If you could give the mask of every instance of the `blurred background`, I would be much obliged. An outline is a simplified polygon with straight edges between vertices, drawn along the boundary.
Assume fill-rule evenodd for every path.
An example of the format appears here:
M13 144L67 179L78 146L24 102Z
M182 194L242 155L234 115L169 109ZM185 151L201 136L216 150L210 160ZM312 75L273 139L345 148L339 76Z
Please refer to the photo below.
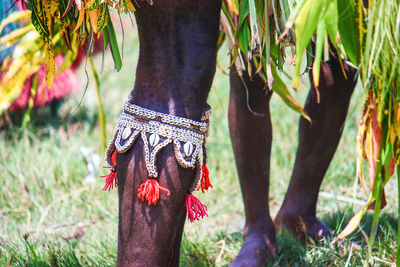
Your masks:
M75 72L80 83L70 96L32 110L31 119L25 128L21 127L21 116L12 112L0 118L0 266L114 266L116 259L118 212L118 191L103 192L104 179L99 177L108 171L101 168L103 160L100 128L98 124L98 106L94 80L88 63L84 61ZM229 88L229 78L225 73L229 72L229 52L226 45L219 50L217 70L210 93L209 102L213 109L210 134L208 141L210 179L214 188L205 194L195 193L208 208L208 218L186 224L181 259L181 266L225 266L234 258L241 246L244 215L242 200L231 148L227 119ZM367 199L356 179L356 163L357 157L355 140L365 93L356 88L340 144L323 183L318 205L318 216L336 232L342 230L352 215L361 208ZM123 17L123 29L115 23L119 43L123 46L123 69L119 72L115 72L109 51L94 56L94 62L101 80L101 91L106 117L107 138L110 138L121 111L135 80L135 72L139 49L136 29L128 18ZM305 246L297 241L284 231L278 235L278 256L268 264L275 266L297 265L342 266L355 266L364 263L365 253L363 246L367 240L362 237L370 228L371 216L367 215L360 228L351 238L355 243L347 242L331 245L328 240L314 245L310 239ZM274 140L272 146L270 205L272 216L276 214L282 202L290 177L297 145L298 114L289 109L276 94L271 101ZM394 261L396 244L396 220L394 216L396 209L397 179L391 179L386 189L388 205L383 212L378 237L379 249L373 252L377 265L390 265ZM309 86L308 73L302 76L302 88L297 92L292 92L302 104L307 96ZM293 72L292 67L287 64L287 72ZM100 71L104 57L104 70Z

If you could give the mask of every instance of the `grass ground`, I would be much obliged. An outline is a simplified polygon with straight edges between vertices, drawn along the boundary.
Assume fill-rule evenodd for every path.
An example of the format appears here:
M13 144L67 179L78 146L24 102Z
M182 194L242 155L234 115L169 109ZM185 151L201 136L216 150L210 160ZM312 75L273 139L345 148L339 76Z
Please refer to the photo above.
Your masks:
M116 260L117 208L117 191L101 192L104 171L99 169L101 149L100 133L97 120L96 98L92 78L81 106L82 90L62 104L57 116L49 116L47 109L36 113L31 125L22 131L16 126L0 133L0 266L113 266ZM183 241L181 266L225 266L234 259L242 243L242 229L245 222L241 195L231 149L227 121L228 89L228 78L218 70L210 94L209 102L213 108L211 132L208 142L210 172L214 189L199 197L209 206L209 217L193 224L187 222ZM318 216L337 233L343 228L353 213L360 209L365 197L356 183L356 164L355 139L363 94L359 89L353 98L342 140L324 181L318 207ZM367 247L371 216L367 214L360 227L350 238L353 242L330 244L329 239L316 245L310 241L301 244L284 231L277 235L278 251L276 257L269 262L268 266L358 266L366 264ZM270 203L272 215L276 214L283 199L290 176L297 144L297 126L298 116L284 105L278 97L274 96L271 105L274 134L274 140L272 149ZM137 36L126 36L124 54L125 66L119 74L112 71L112 60L107 53L105 60L105 71L101 74L102 91L107 119L107 131L110 136L122 106L134 82L134 68L138 51ZM378 238L369 263L378 266L391 266L395 260L397 211L396 185L394 179L387 186L388 207L384 211L379 227ZM221 66L227 66L226 50L222 50L219 55ZM303 101L307 92L304 88L295 97ZM82 84L87 83L83 67L80 73ZM96 65L101 66L101 56L95 59Z

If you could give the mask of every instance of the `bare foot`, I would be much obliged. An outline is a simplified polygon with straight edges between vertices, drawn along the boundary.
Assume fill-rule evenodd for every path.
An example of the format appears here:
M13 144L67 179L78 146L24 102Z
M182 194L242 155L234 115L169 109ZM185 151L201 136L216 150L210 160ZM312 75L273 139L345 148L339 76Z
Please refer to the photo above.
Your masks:
M280 227L283 226L291 233L296 237L302 240L305 240L306 236L310 237L316 241L320 241L325 237L330 236L332 233L331 229L314 216L310 215L305 215L293 213L290 213L281 208L274 221L277 231L279 231Z
M275 230L272 223L272 227L268 227L271 229L259 231L248 231L247 235L241 249L233 262L228 266L233 267L252 267L265 266L268 258L271 258L275 256L276 245L275 234Z

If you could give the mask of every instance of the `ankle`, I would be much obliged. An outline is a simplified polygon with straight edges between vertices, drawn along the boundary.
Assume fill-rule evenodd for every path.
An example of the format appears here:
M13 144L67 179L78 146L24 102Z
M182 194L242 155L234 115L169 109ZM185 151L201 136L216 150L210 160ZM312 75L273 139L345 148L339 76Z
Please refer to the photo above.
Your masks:
M304 218L315 217L316 217L316 203L302 203L298 202L284 201L278 213L277 217L283 215L295 216Z
M274 223L271 217L269 215L268 217L262 220L261 219L256 221L248 222L246 222L246 224L244 228L244 235L245 237L253 233L262 233L275 234L275 232L276 232Z

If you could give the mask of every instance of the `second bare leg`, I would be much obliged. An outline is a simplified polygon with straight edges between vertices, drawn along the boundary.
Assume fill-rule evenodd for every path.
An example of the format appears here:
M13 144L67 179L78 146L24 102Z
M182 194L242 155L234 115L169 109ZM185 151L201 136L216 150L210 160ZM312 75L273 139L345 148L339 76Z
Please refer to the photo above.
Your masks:
M272 136L272 129L269 111L269 101L271 93L267 94L264 88L265 85L260 78L256 77L252 82L245 73L243 76L248 89L249 97L249 105L255 112L265 114L259 117L249 110L246 98L246 90L242 81L234 69L231 69L231 88L229 110L229 122L232 144L244 202L246 219L246 223L244 231L244 243L236 259L232 262L231 266L265 266L267 258L275 253L275 228L269 213L268 199L270 159Z
M321 184L329 165L338 145L343 129L352 93L355 86L354 76L356 71L347 65L344 66L347 74L346 80L338 62L333 59L321 66L321 74L319 91L320 95L320 103L317 102L317 97L315 89L311 88L310 92L305 105L305 109L312 120L312 124L303 118L300 119L299 130L299 144L291 179L284 201L275 220L276 226L285 225L287 229L298 237L303 238L307 235L317 240L325 236L330 234L330 229L316 218L316 205Z

